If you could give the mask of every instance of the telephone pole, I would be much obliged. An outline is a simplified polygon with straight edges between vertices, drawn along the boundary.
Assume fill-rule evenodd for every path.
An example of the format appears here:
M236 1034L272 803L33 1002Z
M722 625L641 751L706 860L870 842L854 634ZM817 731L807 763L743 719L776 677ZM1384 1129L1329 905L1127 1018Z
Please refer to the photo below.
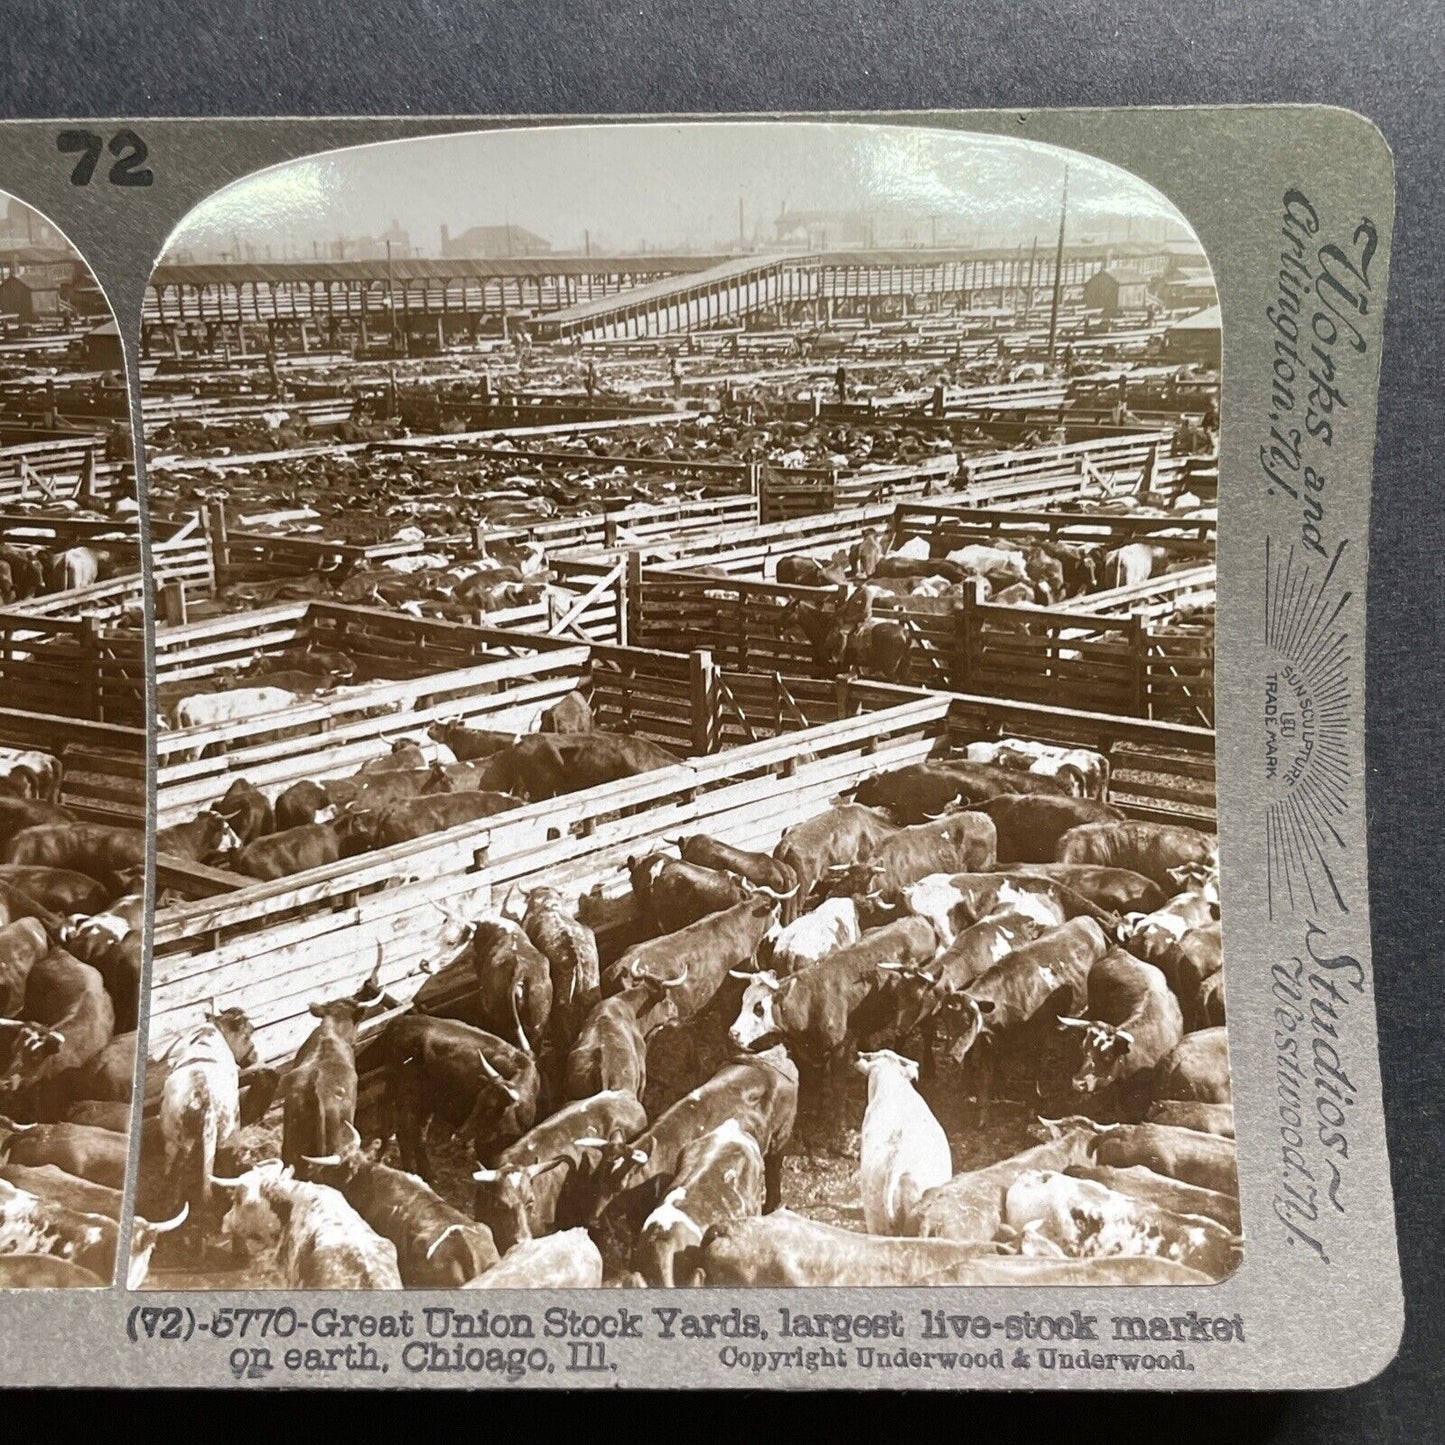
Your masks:
M1065 167L1058 236L1055 257L1055 267L1051 305L1048 346L1048 362L1051 367L1054 363L1056 352L1058 317L1062 288L1062 275L1067 207L1068 183L1068 166Z

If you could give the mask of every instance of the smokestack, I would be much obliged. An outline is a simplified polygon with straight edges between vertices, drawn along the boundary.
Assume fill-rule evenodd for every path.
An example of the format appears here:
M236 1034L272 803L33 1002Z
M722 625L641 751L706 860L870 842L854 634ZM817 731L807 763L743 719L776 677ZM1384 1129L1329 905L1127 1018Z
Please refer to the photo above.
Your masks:
M447 224L443 223L440 227L440 255L444 258L448 256L449 252L449 228Z

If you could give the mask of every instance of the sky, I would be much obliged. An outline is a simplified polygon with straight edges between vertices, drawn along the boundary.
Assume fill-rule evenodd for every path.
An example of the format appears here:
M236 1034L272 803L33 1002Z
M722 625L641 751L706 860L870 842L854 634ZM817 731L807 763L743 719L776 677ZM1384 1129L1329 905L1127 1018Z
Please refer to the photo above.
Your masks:
M1146 223L1154 239L1162 221L1172 222L1170 238L1187 239L1190 230L1171 204L1141 180L1094 158L1031 142L916 127L815 123L704 122L532 128L405 140L325 153L258 173L217 193L190 214L173 235L168 250L210 253L240 247L310 255L313 243L380 233L397 220L423 255L438 255L441 224L455 235L470 226L512 224L537 232L560 251L626 252L675 248L705 250L736 244L739 200L743 201L745 234L772 241L774 221L782 209L908 213L919 218L919 242L933 233L965 240L981 230L990 244L1053 244L1065 164L1069 164L1069 238L1124 238L1126 216Z

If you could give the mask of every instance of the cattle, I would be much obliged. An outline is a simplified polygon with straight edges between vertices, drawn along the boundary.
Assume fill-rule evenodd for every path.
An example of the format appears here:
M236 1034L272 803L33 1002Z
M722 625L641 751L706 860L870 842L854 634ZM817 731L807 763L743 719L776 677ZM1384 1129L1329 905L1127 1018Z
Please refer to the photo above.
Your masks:
M1006 737L995 742L976 742L966 747L968 761L1000 766L1039 776L1054 778L1063 783L1068 794L1076 798L1104 802L1107 797L1110 768L1108 760L1100 753L1084 749L1062 747Z
M543 711L537 723L537 732L547 734L590 734L594 728L594 718L586 700L580 692L573 690L557 703Z
M1141 948L1131 940L1131 948L1161 969L1184 1009L1187 1027L1200 1028L1222 1023L1222 1019L1207 1019L1204 991L1210 983L1222 983L1222 937L1220 924L1216 922L1190 929L1176 940L1157 934Z
M82 545L76 545L54 553L48 558L47 579L50 592L69 592L88 587L112 575L116 561L109 550Z
M336 1189L374 1232L394 1245L402 1284L408 1288L458 1288L498 1261L498 1250L488 1229L449 1204L418 1177L384 1165L366 1156L354 1127L347 1124L345 1146L337 1155L305 1158L311 1182Z
M265 1161L237 1179L215 1178L214 1183L234 1196L222 1223L222 1233L237 1251L251 1257L273 1248L287 1288L298 1290L402 1289L395 1244L375 1233L338 1190L321 1185L296 1181L279 1161Z
M0 1164L0 1179L18 1189L82 1213L101 1216L119 1222L123 1200L122 1191L70 1174L52 1163L35 1166L10 1163Z
M950 1053L955 1062L962 1063L979 1041L996 1039L1034 1019L1048 1007L1076 1008L1083 1004L1090 969L1109 949L1108 938L1091 918L1077 918L1049 930L1015 948L960 991L951 993L940 1002L940 1026L949 1037ZM986 1085L981 1092L986 1099L989 1091Z
M684 1147L731 1119L755 1139L764 1158L765 1208L776 1208L780 1201L782 1157L793 1131L798 1103L798 1072L785 1049L779 1047L735 1058L664 1111L651 1126L630 1143L604 1150L594 1218L605 1231L622 1227L630 1238L671 1187Z
M100 824L47 824L25 828L13 835L3 849L3 863L74 870L107 885L119 875L144 868L146 861L146 840L143 830Z
M709 1004L730 973L753 960L776 915L778 904L761 894L663 937L638 943L625 951L603 976L604 992L616 992L650 978L667 990L642 1022L648 1033L665 1022L683 1022Z
M68 1174L118 1190L124 1188L128 1143L125 1136L110 1130L63 1122L22 1124L0 1117L0 1157L7 1163L39 1167L52 1163Z
M868 1079L868 1099L861 1130L859 1177L865 1225L870 1235L916 1235L916 1212L922 1193L952 1177L952 1158L947 1136L914 1086L920 1076L918 1063L885 1049L875 1053L859 1055L855 1068Z
M115 1221L103 1216L80 1212L53 1200L39 1197L4 1181L0 1181L0 1254L54 1254L108 1279L113 1271L118 1232Z
M884 1034L908 1031L898 1020L916 1020L920 1002L932 993L933 981L912 972L935 957L937 938L927 920L910 917L865 933L859 941L811 967L781 980L771 972L763 971L748 980L737 1017L730 1029L730 1039L741 1049L755 1049L782 1040L810 1067L829 1066L842 1056L851 1040L875 1023Z
M44 553L36 548L28 548L6 543L0 545L0 558L10 570L13 593L13 600L24 600L44 592L47 584Z
M1163 572L1169 561L1169 551L1164 547L1135 542L1107 552L1103 561L1103 585L1110 590L1139 584Z
M1071 1133L1082 1127L1095 1135L1090 1153L1094 1163L1122 1168L1140 1164L1158 1173L1219 1192L1238 1195L1238 1170L1234 1138L1161 1123L1125 1124L1100 1124L1086 1117L1072 1116L1065 1119L1040 1121L1055 1134Z
M618 1090L641 1096L646 1085L647 1033L643 1021L651 1016L665 995L666 984L645 976L640 983L599 1001L587 1016L567 1056L564 1075L564 1094L568 1100L581 1100L603 1092Z
M1197 1215L1214 1220L1233 1234L1238 1234L1241 1228L1240 1204L1237 1198L1163 1175L1139 1164L1125 1168L1079 1164L1062 1171L1070 1177L1094 1181L1122 1194L1134 1197L1178 1215Z
M118 1033L72 1076L74 1095L83 1100L120 1103L129 1106L133 1093L138 1036L133 1030Z
M207 1015L204 1022L176 1040L163 1056L164 1080L161 1091L159 1114L164 1150L164 1167L172 1205L188 1204L194 1216L209 1216L212 1200L212 1182L218 1145L239 1127L239 1062L255 1056L250 1022L238 1008Z
M674 842L682 861L710 869L731 873L781 898L794 896L799 882L790 867L770 855L743 850L703 834L679 836Z
M523 1050L534 1055L546 1036L553 1000L550 964L544 954L533 944L522 927L508 919L483 919L474 926L469 946L469 957L476 981L477 1019L481 1026L498 1035L511 1035Z
M1161 1061L1151 1089L1155 1099L1220 1105L1232 1103L1227 1035L1224 1027L1213 1027L1187 1034Z
M81 1099L66 1107L63 1117L64 1121L101 1127L122 1133L128 1130L132 1108L129 1103L106 1100Z
M783 978L819 962L849 945L858 942L862 936L858 906L854 898L827 898L814 909L785 926L780 926L765 937L769 970Z
M0 877L0 917L8 921L14 921L21 918L33 918L42 926L50 937L57 940L63 940L70 926L66 918L54 912Z
M710 1227L698 1251L686 1251L678 1266L698 1269L708 1287L787 1288L852 1287L917 1284L983 1253L994 1253L993 1245L964 1244L941 1238L904 1238L863 1234L807 1219L783 1208L760 1217L725 1221Z
M219 812L204 809L191 821L157 830L155 842L156 852L194 861L203 861L220 852L232 852L243 847L242 840Z
M149 1221L137 1216L133 1219L130 1252L127 1268L126 1288L133 1291L143 1287L147 1278L151 1259L161 1237L181 1228L190 1216L188 1208L184 1207L174 1218L160 1223Z
M503 1253L520 1241L586 1222L595 1203L592 1193L598 1159L596 1149L615 1150L630 1143L647 1128L647 1116L633 1092L613 1089L567 1104L500 1153L494 1167L474 1171L474 1217L487 1223Z
M283 711L301 700L297 693L275 686L258 686L219 692L197 694L180 698L170 709L167 720L174 729L214 727L224 723L244 721Z
M374 780L377 775L397 772L412 773L427 769L432 766L420 744L408 739L391 740L389 751L382 756L368 760L357 768L355 776L360 779Z
M0 864L0 881L33 899L45 909L68 915L88 915L100 912L114 895L114 888L98 881L87 874L64 868Z
M964 760L934 759L874 775L855 786L852 795L855 803L886 809L900 824L914 824L927 821L944 813L950 806L978 804L1006 794L1034 794L1067 797L1067 787L1057 779Z
M599 953L594 933L565 907L562 894L552 887L536 887L527 894L522 926L531 943L545 956L549 965L552 990L551 1032L558 1047L568 1047L576 1040L587 1017L600 999Z
M63 773L61 760L53 754L35 749L17 749L0 747L0 782L6 783L16 790L17 796L41 800L53 804L58 802Z
M318 782L309 780L291 785L278 796L275 808L276 827L282 830L315 822L335 822L344 809L351 814L373 815L393 804L451 791L450 780L444 772L432 767L392 770Z
M898 831L897 826L867 806L852 803L836 805L828 811L784 829L773 855L776 860L787 867L796 880L796 892L784 906L783 923L792 922L805 908L810 894L829 869L838 864L852 864L865 861L876 846Z
M0 795L0 843L8 844L11 838L23 830L38 826L73 824L79 821L70 809L51 802Z
M213 810L226 820L240 841L240 846L253 842L258 838L274 831L276 826L274 808L264 794L245 779L235 779Z
M1076 1092L1094 1094L1139 1076L1147 1077L1184 1036L1182 1012L1161 971L1115 947L1094 965L1088 977L1086 1017L1060 1017L1060 1027L1079 1031L1083 1056L1072 1081Z
M1090 823L1122 821L1125 815L1115 806L1085 798L1069 798L1035 794L1002 794L976 806L993 821L997 832L997 856L1000 864L1029 863L1048 863L1054 860L1060 838L1072 829Z
M494 1266L463 1287L471 1289L591 1289L602 1286L603 1262L600 1251L581 1227L519 1243Z
M43 1288L100 1288L110 1284L111 1280L61 1257L48 1254L16 1255L0 1253L0 1289Z
M1128 869L1146 876L1171 895L1178 889L1174 871L1185 865L1199 863L1210 869L1218 868L1218 845L1215 837L1183 825L1131 821L1085 824L1070 830L1059 839L1056 861L1069 864L1081 864Z
M10 1052L0 1083L0 1093L20 1094L57 1081L86 1064L113 1038L116 1010L99 972L57 947L35 962L27 975L22 1019L0 1019L0 1041L9 1033Z
M429 738L446 746L458 760L465 761L488 758L513 746L524 735L472 728L456 721L435 722L427 728Z
M1213 1104L1167 1099L1160 1099L1150 1104L1145 1114L1145 1122L1172 1125L1201 1132L1217 1134L1231 1139L1235 1137L1233 1104Z
M1177 943L1192 931L1208 925L1218 917L1218 904L1210 902L1202 892L1186 892L1174 896L1158 909L1148 913L1131 913L1124 918L1119 937L1121 943L1129 944L1138 955L1152 962L1156 961L1146 949Z
M1153 1203L1122 1194L1098 1182L1043 1170L1026 1171L1008 1188L1005 1204L1005 1227L1017 1234L1020 1254L1081 1258L1151 1255L1167 1258L1219 1280L1232 1271L1238 1264L1238 1239L1217 1221L1201 1216L1180 1216Z
M435 1178L425 1144L427 1127L432 1119L440 1119L455 1134L470 1138L477 1158L486 1164L496 1152L523 1135L535 1121L541 1079L531 1055L491 1034L457 1020L405 1014L390 1021L375 1041L375 1055L384 1073L387 1100L404 1170L430 1181Z
M521 806L522 799L509 793L477 790L413 798L390 803L368 818L360 809L349 810L346 821L359 823L361 834L372 848L384 849L424 836L481 820Z
M44 928L34 918L21 918L0 928L0 1018L11 1018L23 1009L26 984L32 969L50 950L51 942Z
M993 915L1005 913L1021 914L1046 927L1056 926L1072 916L1091 911L1087 902L1051 880L1034 879L1022 874L988 873L963 873L930 876L901 890L901 902L906 912L929 920L944 947L952 944L959 933Z
M1048 879L1063 885L1103 910L1119 914L1137 911L1148 912L1163 904L1168 896L1162 887L1143 875L1128 869L1075 864L1046 863L998 865L1000 871Z
M356 1049L356 1026L383 997L375 970L354 994L339 1000L309 1004L309 1013L320 1021L300 1047L279 1083L283 1112L282 1163L295 1169L305 1156L326 1156L339 1153L354 1116L357 1092Z
M288 828L256 839L232 855L231 866L237 872L261 881L272 881L338 862L341 856L341 842L336 830L327 824L314 823Z
M1190 1012L1193 1022L1202 1028L1223 1027L1226 1021L1226 1011L1224 977L1222 972L1217 972L1202 981Z
M629 858L627 865L633 893L639 904L642 915L654 932L671 934L712 914L722 912L746 900L750 895L750 886L737 877L655 853L640 859Z
M727 1220L761 1215L765 1200L764 1161L758 1142L735 1120L730 1119L686 1145L679 1156L671 1187L642 1224L632 1262L648 1286L664 1288L702 1282L700 1276L684 1280L678 1278L677 1261L681 1254L698 1250L709 1228Z
M825 871L822 883L831 893L889 900L907 886L931 874L982 871L996 862L996 832L992 820L978 813L961 812L940 820L905 827L877 842L863 862L834 864Z
M1037 918L1021 912L1006 910L991 915L960 931L926 971L939 1001L966 989L1019 946L1036 938L1046 927Z
M598 732L589 734L534 734L521 737L509 747L491 756L487 766L488 786L536 802L680 764L678 757L661 746L644 739Z

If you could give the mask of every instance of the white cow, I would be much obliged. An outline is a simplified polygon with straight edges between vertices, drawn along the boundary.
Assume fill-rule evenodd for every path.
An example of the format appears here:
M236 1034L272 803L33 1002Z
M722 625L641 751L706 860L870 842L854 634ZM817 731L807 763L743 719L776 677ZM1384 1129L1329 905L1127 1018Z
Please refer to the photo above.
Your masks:
M859 1170L860 1186L866 1229L871 1234L907 1236L917 1233L917 1205L924 1191L947 1182L952 1176L952 1157L946 1134L914 1086L919 1074L918 1063L887 1050L859 1055L856 1068L868 1078L868 1102L862 1125Z
M237 1180L215 1180L216 1185L236 1191L234 1200L222 1223L222 1234L251 1255L276 1245L277 1261L289 1289L402 1289L395 1244L375 1233L339 1191L328 1186L298 1182L277 1160L262 1162Z
M856 902L852 897L828 898L815 909L785 926L778 926L769 940L772 946L771 967L780 976L785 976L820 962L837 951L859 940L862 933Z
M171 721L176 729L205 726L257 717L289 707L300 699L297 694L275 686L260 686L210 693L202 693L183 698L173 706Z
M948 560L962 566L969 572L980 576L999 571L1015 574L1022 582L1027 580L1026 561L1023 553L983 544L969 544L948 554Z

